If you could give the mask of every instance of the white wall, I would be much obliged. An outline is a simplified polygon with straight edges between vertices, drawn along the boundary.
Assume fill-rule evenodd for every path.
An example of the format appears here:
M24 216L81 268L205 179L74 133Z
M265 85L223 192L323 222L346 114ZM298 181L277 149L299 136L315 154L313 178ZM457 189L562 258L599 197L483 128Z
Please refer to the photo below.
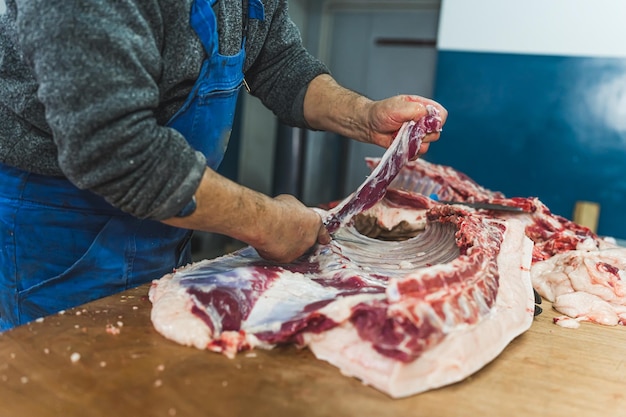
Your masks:
M6 10L6 6L4 0L0 0L0 14L3 14Z
M438 39L438 48L444 50L520 53L530 54L599 57L626 57L626 1L620 0L443 0Z

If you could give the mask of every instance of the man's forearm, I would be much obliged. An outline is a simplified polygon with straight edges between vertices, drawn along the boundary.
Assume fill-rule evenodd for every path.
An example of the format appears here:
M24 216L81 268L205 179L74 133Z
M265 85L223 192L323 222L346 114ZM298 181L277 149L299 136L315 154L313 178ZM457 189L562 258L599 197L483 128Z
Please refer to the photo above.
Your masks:
M317 242L328 245L330 238L323 224L320 214L304 205L294 197L289 195L280 195L272 198L235 183L207 168L195 195L197 207L194 213L184 217L174 217L162 221L168 225L202 231L218 233L229 236L253 246L263 258L277 262L290 262L300 256Z
M308 87L304 102L304 115L307 122L313 129L330 131L364 142L369 142L369 127L365 119L371 100L341 86L329 74L322 74L313 79Z
M197 209L192 215L182 218L173 217L164 221L164 223L174 226L203 231L224 234L253 245L260 244L259 240L267 239L261 232L269 227L261 223L265 221L271 221L272 217L267 213L272 203L269 197L235 183L207 168L195 196L197 201Z

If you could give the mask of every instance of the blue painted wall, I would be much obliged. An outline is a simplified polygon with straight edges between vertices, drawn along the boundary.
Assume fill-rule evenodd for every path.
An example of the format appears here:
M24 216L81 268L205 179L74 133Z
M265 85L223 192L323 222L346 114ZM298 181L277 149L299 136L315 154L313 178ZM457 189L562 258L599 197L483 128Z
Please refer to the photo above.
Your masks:
M526 0L522 2L495 0L442 0L438 34L438 60L434 96L451 112L440 143L432 147L427 158L436 162L452 165L488 187L511 196L538 196L556 213L572 219L576 201L595 201L601 206L598 228L600 234L626 238L625 206L626 202L626 41L626 2L618 0Z
M434 97L448 109L449 117L439 143L431 147L426 159L438 163L450 165L467 174L486 187L503 192L508 196L537 196L555 213L571 218L576 201L583 200L598 202L601 206L598 234L626 238L626 58L576 57L439 50Z

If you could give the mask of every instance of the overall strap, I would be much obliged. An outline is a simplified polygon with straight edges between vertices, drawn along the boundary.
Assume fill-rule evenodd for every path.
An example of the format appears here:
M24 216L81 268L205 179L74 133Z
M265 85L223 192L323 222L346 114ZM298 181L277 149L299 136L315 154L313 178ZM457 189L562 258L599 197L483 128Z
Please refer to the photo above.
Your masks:
M217 43L212 41L217 33L217 24L215 15L212 9L215 0L195 0L192 6L190 21L191 26L199 37L207 53L210 53L217 48ZM257 19L264 20L264 9L262 3L258 0L252 0L252 5L250 5L250 0L242 0L242 48L244 47L248 32L248 22L251 17Z
M195 0L192 6L190 20L190 24L198 36L204 47L206 52L210 55L217 47L216 35L217 33L217 25L215 15L212 9L212 5L210 0Z

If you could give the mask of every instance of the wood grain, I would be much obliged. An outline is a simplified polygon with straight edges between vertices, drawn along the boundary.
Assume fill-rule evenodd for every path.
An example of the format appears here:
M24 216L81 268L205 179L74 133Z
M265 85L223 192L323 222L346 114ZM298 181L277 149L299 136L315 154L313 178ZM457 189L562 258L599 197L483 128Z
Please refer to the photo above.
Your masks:
M574 208L573 213L573 221L578 224L589 228L592 232L597 233L597 228L599 220L600 212L600 204L595 202L583 201L577 201Z
M20 417L75 416L301 416L565 416L622 416L626 414L626 328L585 324L575 330L558 327L551 322L556 315L545 302L544 313L536 318L530 330L512 342L496 360L465 381L408 398L394 400L352 378L342 376L336 368L314 358L310 351L287 347L241 354L231 360L221 355L178 345L165 339L153 330L149 317L151 305L146 296L148 286L143 286L0 334L0 416ZM107 333L107 324L120 329L120 334ZM79 361L71 362L72 353L80 354Z

